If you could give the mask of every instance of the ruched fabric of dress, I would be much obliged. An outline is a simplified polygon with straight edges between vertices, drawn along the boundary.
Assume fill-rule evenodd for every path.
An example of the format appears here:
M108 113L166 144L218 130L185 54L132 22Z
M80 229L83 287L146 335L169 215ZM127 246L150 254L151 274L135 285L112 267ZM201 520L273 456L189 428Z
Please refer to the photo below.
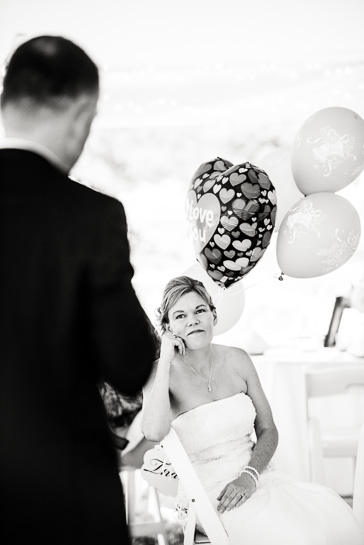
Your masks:
M258 488L246 502L239 507L223 513L219 515L228 533L232 545L364 545L364 536L350 506L334 491L319 484L299 482L271 463L261 475ZM218 503L217 497L226 484L235 479L242 468L249 464L254 443L252 439L256 414L255 408L249 396L243 393L239 393L230 397L208 403L181 414L173 420L172 426L176 431L211 502L216 510ZM182 509L187 507L186 499L181 488L176 502Z

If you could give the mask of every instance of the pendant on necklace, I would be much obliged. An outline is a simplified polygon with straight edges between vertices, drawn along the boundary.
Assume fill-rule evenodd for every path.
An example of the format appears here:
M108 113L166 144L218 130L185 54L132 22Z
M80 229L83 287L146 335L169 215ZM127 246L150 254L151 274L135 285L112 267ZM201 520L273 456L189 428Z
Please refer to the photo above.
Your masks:
M208 392L212 392L212 389L210 384L208 384Z

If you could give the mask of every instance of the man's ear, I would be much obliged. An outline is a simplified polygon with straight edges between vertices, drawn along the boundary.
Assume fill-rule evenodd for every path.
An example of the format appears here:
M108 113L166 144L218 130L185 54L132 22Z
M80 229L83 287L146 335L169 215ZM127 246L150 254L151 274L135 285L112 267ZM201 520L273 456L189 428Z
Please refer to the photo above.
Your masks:
M92 97L87 95L82 95L79 99L74 102L73 109L73 113L74 129L80 133L78 137L86 139L89 133L91 125L95 115L95 103Z
M87 96L81 96L70 105L67 111L67 117L66 122L67 130L67 134L65 134L65 154L68 167L70 169L80 156L90 131L91 124L95 115L96 107L96 98L92 102L92 98Z

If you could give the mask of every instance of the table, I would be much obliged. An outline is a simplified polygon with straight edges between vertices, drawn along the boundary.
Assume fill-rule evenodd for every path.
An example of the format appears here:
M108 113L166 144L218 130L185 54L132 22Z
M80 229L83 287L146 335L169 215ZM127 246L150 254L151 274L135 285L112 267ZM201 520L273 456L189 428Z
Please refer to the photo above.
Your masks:
M315 350L307 350L290 347L277 347L266 351L263 355L255 355L251 356L272 409L275 422L279 432L279 444L273 459L274 463L290 473L300 480L309 481L309 451L307 439L303 374L304 368L309 365L316 367L320 366L345 365L345 363L353 363L364 366L364 358L359 358L334 348L323 348ZM328 484L342 494L347 494L352 476L348 474L348 461L334 460L335 465L346 463L345 470L343 465L338 469L332 467L332 460L328 460L331 467ZM345 424L348 418L348 414L338 410L333 401L329 413L323 407L321 400L313 400L319 402L314 406L314 411L324 423L334 416L338 425ZM360 415L355 415L364 423L364 401L360 408Z

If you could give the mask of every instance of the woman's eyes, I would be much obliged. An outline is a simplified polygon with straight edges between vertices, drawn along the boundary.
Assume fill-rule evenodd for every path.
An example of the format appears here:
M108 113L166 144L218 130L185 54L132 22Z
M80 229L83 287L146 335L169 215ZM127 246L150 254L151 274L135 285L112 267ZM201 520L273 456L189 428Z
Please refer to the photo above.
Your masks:
M186 314L178 314L180 315L176 315L175 318L177 320L181 318L185 318L186 316ZM196 310L196 314L203 312L201 313L203 313L207 311L207 309L203 308Z

